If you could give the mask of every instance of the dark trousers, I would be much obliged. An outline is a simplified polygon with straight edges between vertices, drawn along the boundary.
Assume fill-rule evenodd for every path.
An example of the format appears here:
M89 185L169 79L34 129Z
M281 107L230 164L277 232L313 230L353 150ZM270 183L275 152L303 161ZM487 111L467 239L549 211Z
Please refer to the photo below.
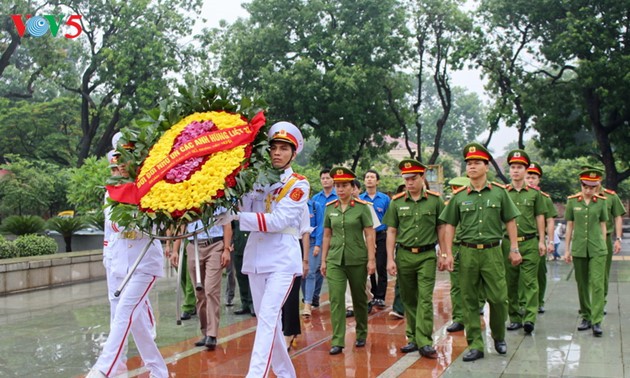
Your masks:
M300 300L299 295L301 284L301 276L295 276L292 287L290 292L282 308L282 318L283 334L286 336L301 335L299 304Z
M388 281L387 270L387 262L386 239L386 231L377 232L376 239L376 273L370 276L372 288L372 293L375 299L385 299Z

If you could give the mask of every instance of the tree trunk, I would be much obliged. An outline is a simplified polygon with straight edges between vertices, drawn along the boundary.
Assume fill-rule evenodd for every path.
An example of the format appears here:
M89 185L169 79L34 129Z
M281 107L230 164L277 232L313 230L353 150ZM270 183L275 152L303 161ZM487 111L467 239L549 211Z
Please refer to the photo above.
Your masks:
M64 236L63 238L64 240L66 252L72 252L72 248L71 243L72 236Z

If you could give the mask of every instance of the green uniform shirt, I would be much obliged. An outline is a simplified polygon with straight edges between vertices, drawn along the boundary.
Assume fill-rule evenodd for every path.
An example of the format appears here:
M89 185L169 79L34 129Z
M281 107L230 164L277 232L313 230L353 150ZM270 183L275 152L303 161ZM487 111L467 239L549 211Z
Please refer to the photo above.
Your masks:
M372 216L369 206L362 201L353 199L342 213L341 204L338 200L328 204L326 208L324 222L324 227L332 230L331 240L326 262L341 265L358 265L367 264L368 258L367 249L363 232L364 228L373 226Z
M594 197L587 206L581 195L569 196L565 211L565 220L574 222L573 235L571 243L571 252L574 257L593 257L607 254L607 247L605 239L601 232L601 228L600 223L608 220L606 201L604 197Z
M606 223L607 234L610 234L615 231L614 224L614 219L619 216L623 216L626 212L626 211L619 197L613 190L603 189L602 193L600 193L606 197L606 205L608 213L608 220Z
M518 236L521 236L534 234L538 235L536 216L545 214L547 210L547 206L544 202L543 197L539 190L526 185L519 191L513 188L512 185L508 185L506 188L510 197L518 209L521 214L516 219L517 228L518 232Z
M545 215L545 219L553 218L557 217L558 214L556 209L550 196L542 192L540 193L543 195L543 199L547 209Z
M506 190L496 184L487 183L479 192L471 186L466 187L454 195L439 217L441 221L461 228L461 241L476 244L485 244L497 241L503 237L503 224L517 217L520 213L510 198Z
M439 223L439 216L444 208L444 203L439 194L423 189L420 197L418 201L414 201L407 191L401 197L394 197L382 221L389 226L397 229L397 234L396 241L401 244L408 247L417 247L426 245L436 243L438 238L437 231L437 227Z

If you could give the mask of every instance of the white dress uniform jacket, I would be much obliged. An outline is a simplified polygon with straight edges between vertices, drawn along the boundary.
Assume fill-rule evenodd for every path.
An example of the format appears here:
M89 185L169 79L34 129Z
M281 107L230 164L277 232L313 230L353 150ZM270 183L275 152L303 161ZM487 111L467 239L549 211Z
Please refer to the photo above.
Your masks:
M287 168L281 176L281 182L258 189L243 198L243 205L239 214L240 226L241 231L251 231L244 252L243 266L242 270L243 274L279 272L301 275L302 267L299 240L304 209L307 205L310 187L308 181L302 176L293 173L293 169ZM286 191L284 196L277 201L285 187L293 177L297 178Z

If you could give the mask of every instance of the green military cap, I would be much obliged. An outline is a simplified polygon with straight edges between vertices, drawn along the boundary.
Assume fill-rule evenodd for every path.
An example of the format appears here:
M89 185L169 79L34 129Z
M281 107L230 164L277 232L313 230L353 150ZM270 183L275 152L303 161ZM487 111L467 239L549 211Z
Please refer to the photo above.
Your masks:
M579 177L582 183L589 186L597 186L601 184L603 173L600 169L585 169L580 172Z
M334 182L350 182L356 178L356 174L351 170L347 168L340 166L335 166L337 167L333 167L330 171L331 176Z
M491 160L491 156L488 150L482 145L478 143L474 142L468 144L464 147L463 152L464 160L482 160L487 162Z
M530 163L530 159L529 156L524 150L520 149L516 149L509 152L507 157L507 161L509 165L516 163L522 164L529 168Z
M450 180L449 179L448 185L450 186L454 186L461 187L470 185L470 180L468 177L460 176L461 177L456 177Z
M528 168L527 169L527 173L536 174L537 174L542 177L543 173L542 167L541 167L539 163L535 162L531 162Z
M591 165L582 165L581 168L581 170L596 170L600 172L603 177L605 173L605 169L603 167L599 167Z
M404 175L413 175L418 174L423 175L425 172L427 167L420 162L414 159L405 159L400 162L398 166L401 171L402 177L410 177Z

